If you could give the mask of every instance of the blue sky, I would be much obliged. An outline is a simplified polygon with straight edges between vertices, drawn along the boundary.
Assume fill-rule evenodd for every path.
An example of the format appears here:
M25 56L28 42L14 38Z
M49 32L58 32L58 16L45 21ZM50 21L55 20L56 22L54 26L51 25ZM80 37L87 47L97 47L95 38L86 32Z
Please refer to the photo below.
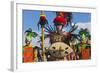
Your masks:
M32 28L33 30L34 31L38 32L41 30L38 31L37 24L39 20L40 15L40 11L28 10L23 10L23 29L24 31L28 29L28 28ZM84 13L75 12L71 13L73 14L73 20L72 18L73 23L84 23L91 22L91 14L89 13ZM46 16L49 23L49 25L53 25L53 19L55 18L56 14L55 12L51 11L45 11Z
M23 10L23 13L22 13L22 20L23 20L23 23L22 24L23 24L23 32L25 32L25 30L27 30L28 28L32 28L33 31L37 32L38 34L40 34L41 30L38 30L37 24L39 20L39 17L40 17L40 11L36 11L36 10ZM85 23L91 23L91 14L90 13L79 13L79 12L72 12L73 16L72 22L76 24L76 23L81 23L80 25L82 25L83 26L83 24L84 24L85 26L88 26L89 25L90 26L90 24L87 24L85 25ZM49 25L53 25L53 20L56 17L56 13L54 11L45 11L46 17L49 23ZM38 38L35 39L35 40L33 40L34 41L34 43L37 43L36 40L38 40ZM84 23L82 24L82 23ZM68 28L67 28L68 29Z

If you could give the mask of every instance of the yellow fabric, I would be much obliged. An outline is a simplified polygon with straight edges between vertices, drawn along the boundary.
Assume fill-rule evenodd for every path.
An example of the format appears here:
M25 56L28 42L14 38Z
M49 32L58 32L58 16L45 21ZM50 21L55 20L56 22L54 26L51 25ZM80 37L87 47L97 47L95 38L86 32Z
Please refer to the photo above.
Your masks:
M38 60L37 53L38 55L37 50L35 50L34 55L34 61L37 62Z
M24 46L24 48L27 48L32 47L32 44L31 44L27 46Z
M46 15L44 14L40 14L40 18L42 16L46 17Z

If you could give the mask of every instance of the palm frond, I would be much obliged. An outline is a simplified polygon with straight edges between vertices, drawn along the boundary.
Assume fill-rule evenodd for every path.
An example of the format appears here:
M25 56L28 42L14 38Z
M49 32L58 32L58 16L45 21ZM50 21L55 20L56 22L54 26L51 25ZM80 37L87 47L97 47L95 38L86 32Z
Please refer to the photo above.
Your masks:
M45 27L45 31L49 33L52 33L56 31L56 27L54 26L48 25L50 26L47 26Z
M45 32L46 30L49 34L51 31L48 27L47 25L45 28L44 26L45 30Z
M52 31L54 31L54 29L51 25L49 26Z
M48 28L52 33L52 29L50 25L49 24Z
M79 27L77 26L74 25L74 27L73 25L69 32L73 32Z
M35 37L39 36L38 35L36 32L32 32L32 36Z
M70 35L74 37L72 38L79 40L80 42L80 38L78 34L72 34Z

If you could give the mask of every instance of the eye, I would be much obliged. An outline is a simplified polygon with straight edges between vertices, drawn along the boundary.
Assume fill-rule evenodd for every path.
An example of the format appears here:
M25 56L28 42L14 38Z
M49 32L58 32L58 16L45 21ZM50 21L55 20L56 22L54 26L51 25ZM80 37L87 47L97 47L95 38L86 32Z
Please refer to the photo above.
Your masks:
M66 52L65 50L65 54L68 54L67 50Z
M53 47L51 48L55 49L57 48Z
M65 48L65 50L69 49L67 48L69 47Z

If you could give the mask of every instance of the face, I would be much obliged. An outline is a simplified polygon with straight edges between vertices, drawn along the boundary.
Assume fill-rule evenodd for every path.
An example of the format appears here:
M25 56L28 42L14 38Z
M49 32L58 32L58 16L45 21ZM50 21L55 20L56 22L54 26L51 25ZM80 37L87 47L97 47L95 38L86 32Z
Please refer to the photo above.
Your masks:
M57 42L57 43L52 44L49 49L51 56L57 58L64 58L64 57L74 51L72 50L74 49L70 48L67 44L61 42Z

